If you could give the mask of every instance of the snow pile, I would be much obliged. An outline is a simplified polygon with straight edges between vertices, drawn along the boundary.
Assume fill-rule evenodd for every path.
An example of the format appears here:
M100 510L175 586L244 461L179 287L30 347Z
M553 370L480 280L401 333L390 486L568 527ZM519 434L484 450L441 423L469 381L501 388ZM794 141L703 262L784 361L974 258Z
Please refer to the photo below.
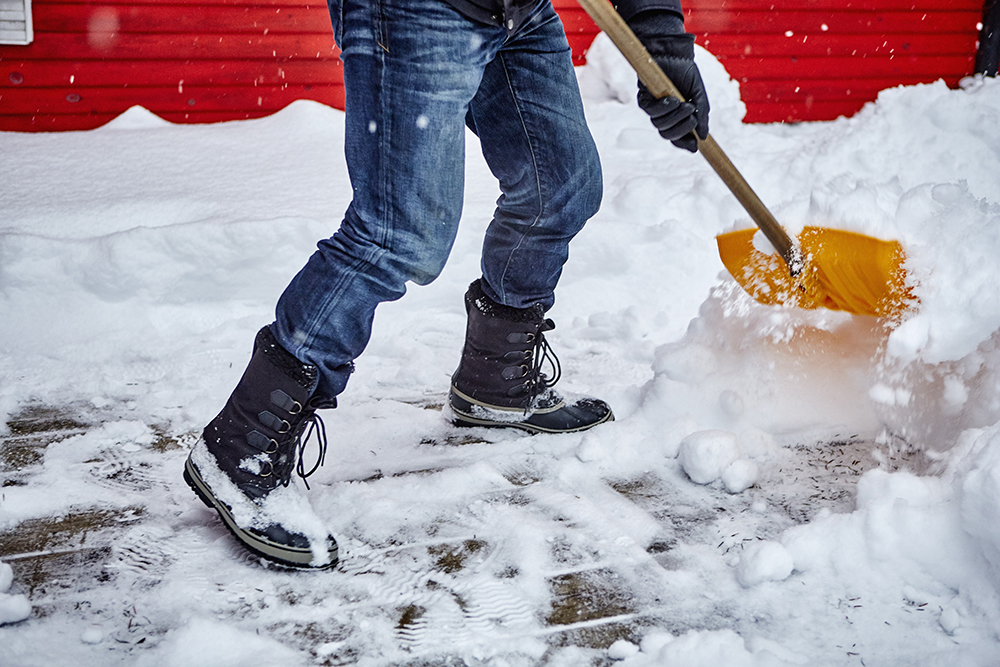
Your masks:
M140 666L159 667L185 667L196 664L209 665L216 667L244 667L250 665L262 667L293 667L309 664L299 653L275 640L249 632L239 630L210 618L199 618L191 620L182 627L170 632L164 641L164 650L161 654L146 656L135 664Z
M623 667L714 667L721 665L736 667L784 667L805 664L798 656L790 655L780 647L761 642L765 645L750 651L743 639L736 633L730 630L713 631L691 631L679 637L664 633L652 633L646 636L638 647L623 642L609 649L609 658L620 660ZM776 649L784 658L778 656L770 649Z
M709 484L721 478L726 489L732 493L740 493L753 485L758 477L758 466L752 461L742 457L736 434L719 430L693 432L679 443L678 456L681 466L690 479L699 484Z
M0 657L18 664L108 664L110 654L129 664L266 664L389 664L446 658L478 664L579 664L608 657L628 666L865 664L993 666L1000 655L1000 244L1000 123L1000 83L989 79L955 91L937 83L889 90L852 119L787 126L744 126L738 87L705 51L697 52L713 104L712 133L783 224L834 226L903 242L907 274L920 304L899 323L758 305L724 273L713 236L750 220L705 162L661 141L634 102L634 75L602 37L579 75L606 176L605 206L574 242L551 316L559 326L549 337L563 364L562 391L597 394L614 405L617 421L580 435L454 434L439 411L464 334L463 292L478 273L481 240L498 192L470 134L465 220L441 279L379 309L371 344L328 424L331 449L308 498L321 523L343 538L340 570L307 580L240 561L246 557L179 479L181 463L197 432L217 413L249 359L253 335L272 315L274 301L320 239L333 233L352 195L342 158L343 114L302 101L267 119L207 126L174 126L136 108L98 131L55 135L0 135L0 415L37 403L92 415L99 424L46 446L37 465L4 489L0 528L93 506L113 509L123 528L111 547L113 577L68 611L45 597L53 613L6 629ZM582 580L608 593L615 620L636 634L600 649L546 644L551 634L583 628L553 619L560 594L574 600ZM9 595L11 568L0 564L0 615L18 621L31 614L25 596ZM161 448L165 433L185 449Z

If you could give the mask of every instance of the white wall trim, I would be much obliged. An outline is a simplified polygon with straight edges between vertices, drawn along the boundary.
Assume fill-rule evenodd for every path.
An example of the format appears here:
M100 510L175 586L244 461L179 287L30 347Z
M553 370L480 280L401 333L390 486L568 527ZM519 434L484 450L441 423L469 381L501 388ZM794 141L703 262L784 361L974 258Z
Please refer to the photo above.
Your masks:
M31 0L0 0L0 44L28 45L34 40L31 5Z

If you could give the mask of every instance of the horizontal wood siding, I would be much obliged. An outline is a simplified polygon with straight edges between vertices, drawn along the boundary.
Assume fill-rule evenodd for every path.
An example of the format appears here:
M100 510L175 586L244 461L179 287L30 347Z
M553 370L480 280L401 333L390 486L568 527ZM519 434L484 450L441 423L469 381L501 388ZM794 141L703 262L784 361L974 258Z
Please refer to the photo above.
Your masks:
M951 87L973 71L979 23L982 19L982 0L684 0L687 29L698 36L698 42L716 56L732 77L741 83L741 97L747 106L746 122L825 120L853 114L885 88L942 79Z
M135 0L127 3L110 4L69 0L34 0L34 42L28 47L0 47L0 129L29 131L91 129L109 121L133 105L140 105L173 122L208 122L259 117L273 113L297 99L310 99L343 108L342 66L334 44L326 4L308 4L294 0L253 0L253 4L228 0Z
M301 0L142 0L112 4L75 0L34 0L34 42L27 46L0 46L0 129L26 131L89 129L105 123L133 105L140 105L173 122L206 122L257 117L273 113L296 99L310 99L343 108L342 66L333 39L325 4L307 4ZM683 0L687 27L740 84L749 122L821 120L852 114L886 87L944 79L950 86L972 71L982 0ZM576 63L581 65L598 30L574 0L553 0L563 21Z

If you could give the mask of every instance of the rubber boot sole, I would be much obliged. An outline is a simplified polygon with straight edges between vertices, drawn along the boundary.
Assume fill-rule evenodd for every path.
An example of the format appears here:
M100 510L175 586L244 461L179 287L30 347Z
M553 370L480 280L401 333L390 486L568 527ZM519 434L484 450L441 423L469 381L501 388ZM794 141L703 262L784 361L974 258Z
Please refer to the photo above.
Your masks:
M190 457L186 460L183 474L184 480L207 507L216 511L228 530L242 546L251 552L269 561L291 568L316 570L329 569L336 566L338 562L338 547L331 536L330 562L319 566L312 565L313 555L311 550L298 548L276 543L259 533L241 528L236 522L228 506L215 498L210 488L201 476Z
M533 433L548 433L553 434L582 432L604 423L614 421L614 414L606 403L594 399L574 404L562 404L547 410L536 411L525 419L521 410L500 408L481 403L452 387L449 396L449 405L452 415L451 421L455 426L466 427L515 428ZM497 414L499 418L491 419L485 416L477 416L477 412L485 414ZM585 402L594 408L583 407Z

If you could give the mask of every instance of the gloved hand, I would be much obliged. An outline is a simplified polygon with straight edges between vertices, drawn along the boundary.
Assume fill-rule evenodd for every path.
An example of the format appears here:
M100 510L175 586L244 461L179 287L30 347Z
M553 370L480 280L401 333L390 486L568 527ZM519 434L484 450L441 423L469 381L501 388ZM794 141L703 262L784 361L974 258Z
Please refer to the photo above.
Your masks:
M694 61L694 36L684 32L682 18L671 12L663 10L647 10L639 13L627 20L629 26L641 41L655 61L683 95L687 102L682 102L670 96L662 99L655 99L643 84L639 82L638 102L640 107L650 115L653 124L659 131L660 135L677 146L691 152L697 152L697 142L692 130L702 139L708 137L709 113L709 102L700 73Z

